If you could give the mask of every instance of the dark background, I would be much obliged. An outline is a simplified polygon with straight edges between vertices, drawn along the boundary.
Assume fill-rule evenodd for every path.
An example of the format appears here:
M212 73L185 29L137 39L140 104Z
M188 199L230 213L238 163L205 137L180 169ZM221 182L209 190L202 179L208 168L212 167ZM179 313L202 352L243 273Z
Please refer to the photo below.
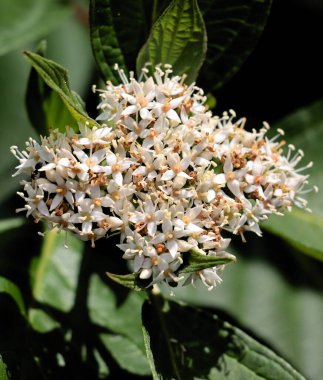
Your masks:
M245 116L249 119L254 118L258 123L266 119L270 124L299 108L321 98L323 94L323 77L322 73L323 65L322 43L323 31L323 5L315 5L315 1L307 0L300 1L294 0L274 0L268 22L255 50L249 57L241 69L230 82L215 94L218 104L216 111L222 111L231 108L235 110L239 116Z

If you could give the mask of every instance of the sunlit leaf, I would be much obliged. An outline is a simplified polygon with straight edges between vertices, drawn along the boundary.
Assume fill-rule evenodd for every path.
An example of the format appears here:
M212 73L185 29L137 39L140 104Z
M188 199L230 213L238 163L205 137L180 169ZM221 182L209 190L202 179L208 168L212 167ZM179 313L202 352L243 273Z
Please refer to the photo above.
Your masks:
M100 337L103 343L109 350L116 361L120 366L120 367L129 372L139 375L150 375L150 369L144 351L136 345L133 341L126 337L121 335L113 334L101 334Z
M83 243L78 239L70 235L68 237L68 248L65 247L65 233L58 234L54 229L46 234L38 263L33 276L33 288L32 290L34 298L39 302L43 302L65 312L70 311L73 306L75 299L75 295L81 258L80 254L83 249Z
M144 297L143 293L137 292L129 291L119 286L114 290L106 285L98 275L92 275L89 286L89 296L88 303L89 315L92 321L101 326L107 328L116 333L124 335L136 342L141 342L143 348L143 343L141 335L141 329L140 312ZM126 296L127 302L118 305L118 294Z
M119 286L114 293L97 275L93 275L90 281L88 306L90 319L97 324L114 332L114 334L103 334L99 337L121 367L133 373L146 375L150 373L145 354L144 344L141 332L140 310L145 296L141 293L130 291L129 293L123 288ZM118 305L118 295L122 298L122 294L126 295L126 300Z
M151 301L146 301L143 307L143 328L148 359L149 359L154 379L187 379L200 378L212 380L225 379L264 379L287 380L306 380L284 360L268 348L251 337L243 331L212 313L182 305L169 301L164 303L160 297L153 296Z
M165 11L153 25L149 38L139 53L137 60L137 73L139 74L146 63L150 63L154 66L160 63L173 65L173 70L176 75L187 74L187 83L193 82L196 78L200 68L204 60L206 49L206 34L204 22L196 0L173 0Z

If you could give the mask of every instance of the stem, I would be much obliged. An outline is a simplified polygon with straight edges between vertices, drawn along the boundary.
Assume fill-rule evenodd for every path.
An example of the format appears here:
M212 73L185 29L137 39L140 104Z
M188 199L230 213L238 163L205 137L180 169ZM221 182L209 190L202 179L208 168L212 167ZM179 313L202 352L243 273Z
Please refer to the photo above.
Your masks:
M157 8L158 4L158 0L153 0L152 18L152 25L154 24L158 16L158 8L157 10L158 6Z
M155 309L157 318L158 318L163 335L166 342L166 348L169 353L171 364L176 380L181 380L182 378L177 365L174 351L172 347L170 339L169 334L165 321L162 309L165 302L167 302L163 297L158 288L154 288L149 293L149 298L154 309Z

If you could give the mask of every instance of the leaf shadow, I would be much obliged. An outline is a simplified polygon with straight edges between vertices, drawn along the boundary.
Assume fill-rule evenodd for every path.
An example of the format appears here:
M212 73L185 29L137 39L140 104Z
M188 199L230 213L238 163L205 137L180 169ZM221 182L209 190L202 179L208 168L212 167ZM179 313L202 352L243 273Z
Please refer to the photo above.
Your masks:
M150 300L145 302L142 315L147 348L152 357L155 376L164 380L181 379L189 380L202 379L208 380L219 379L256 378L289 378L292 374L298 379L303 378L294 371L284 360L268 349L266 344L253 334L249 334L227 314L218 309L194 308L181 303L163 299L159 296L153 295ZM272 377L268 375L272 369L271 365L272 361L278 364Z
M165 303L160 298L160 304L156 306L156 300L151 303L146 302L143 307L143 323L149 335L150 349L153 354L156 371L163 379L168 380L176 378L182 378L186 380L203 379L210 379L210 375L214 369L221 373L222 378L230 375L226 362L226 355L230 354L239 355L243 355L243 348L234 338L233 332L229 328L224 328L225 322L202 310L189 307L183 307L179 304L174 302ZM160 318L155 318L157 312Z
M115 244L114 240L109 245L103 243L98 245L97 249L86 248L82 255L78 275L73 306L68 312L60 310L46 302L41 302L35 299L31 299L30 303L32 310L38 314L38 318L34 325L30 324L20 315L11 298L5 295L0 298L1 311L0 316L1 325L9 327L0 333L0 344L8 350L7 354L1 350L1 354L11 374L11 379L34 379L59 380L67 378L76 378L80 380L111 379L125 378L130 380L143 379L122 369L99 336L103 334L117 334L110 329L100 326L91 320L88 305L89 289L92 276L96 274L115 296L117 308L122 307L129 297L130 291L112 282L104 273L105 269L118 272L122 271L126 273L127 269L119 253L120 263L114 257ZM1 298L8 298L10 314L3 312L7 304ZM60 286L59 282L56 286Z

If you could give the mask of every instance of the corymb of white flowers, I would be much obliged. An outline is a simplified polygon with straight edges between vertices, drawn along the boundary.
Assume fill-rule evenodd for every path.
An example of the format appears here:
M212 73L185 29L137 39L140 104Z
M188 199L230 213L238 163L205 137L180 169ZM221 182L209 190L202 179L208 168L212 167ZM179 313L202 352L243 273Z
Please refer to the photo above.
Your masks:
M301 208L308 207L303 197L308 176L301 173L312 164L296 168L303 155L302 151L295 152L295 147L290 144L283 155L284 141L278 141L282 131L272 138L266 136L269 127L266 122L259 131L244 129L246 118L236 119L235 112L224 113L222 117L214 116L205 105L206 98L199 87L184 84L184 76L172 76L172 66L156 67L152 77L145 68L138 82L131 73L129 80L117 66L122 83L116 86L108 82L105 90L99 90L101 101L98 107L101 113L97 119L102 124L100 128L81 125L78 134L68 127L65 134L55 130L47 137L40 137L40 144L31 138L26 144L26 149L20 153L17 147L10 148L20 163L15 174L27 173L28 178L22 181L23 191L18 193L26 203L19 211L25 211L37 221L46 221L51 228L70 231L81 239L93 242L116 232L120 233L121 241L118 246L123 252L123 258L133 262L133 270L141 279L150 280L150 284L162 282L177 283L182 279L181 270L186 255L195 250L205 256L233 257L226 252L230 240L222 234L239 234L244 241L244 233L249 230L260 236L259 222L267 218L270 213L279 214L295 205ZM219 274L224 264L190 273L185 284L200 279L210 290L222 281Z

